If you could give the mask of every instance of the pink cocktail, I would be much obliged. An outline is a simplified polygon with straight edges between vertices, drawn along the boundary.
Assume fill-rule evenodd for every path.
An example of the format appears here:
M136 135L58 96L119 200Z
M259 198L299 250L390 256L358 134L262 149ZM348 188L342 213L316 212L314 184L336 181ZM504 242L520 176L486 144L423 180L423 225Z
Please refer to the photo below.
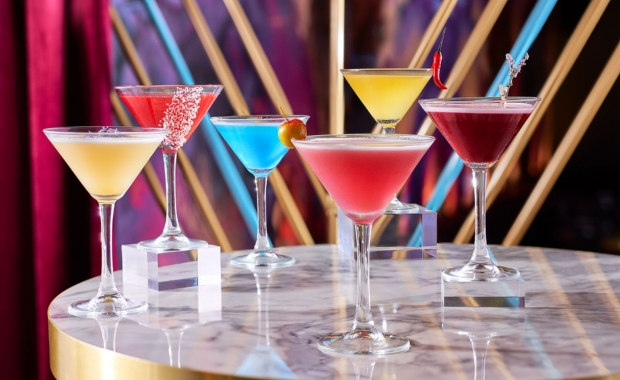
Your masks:
M169 129L168 134L159 147L163 153L165 172L167 209L165 226L161 235L156 239L139 242L138 247L163 251L183 250L194 249L207 243L201 240L190 239L183 234L179 225L176 206L176 164L177 152L188 140L204 117L222 89L223 85L193 85L189 86L175 85L163 85L161 86L123 86L115 88L120 98L139 124L144 127L149 126Z
M410 345L408 338L380 332L375 328L370 309L369 268L369 252L371 225L376 218L382 214L395 193L401 188L432 143L435 138L428 136L363 134L361 135L321 135L309 137L305 140L293 140L293 144L341 209L355 223L358 271L358 281L356 313L352 328L348 332L325 336L319 340L318 346L321 351L352 355L381 355L406 351Z
M169 134L159 147L164 152L175 152L189 139L214 102L219 93L204 92L202 88L176 87L175 92L156 92L148 93L131 91L129 86L126 91L122 86L117 88L120 98L141 126L152 126L166 128L170 130Z
M354 140L350 137L317 139L310 144L297 144L300 153L309 164L338 205L349 218L356 222L364 224L370 224L384 212L386 204L390 202L393 196L389 189L400 189L429 147L421 144L414 147L403 145L368 146L362 138Z
M476 213L474 251L469 263L464 266L443 270L442 277L448 281L498 281L519 279L520 275L518 269L497 266L491 259L487 248L486 237L486 195L485 188L488 169L496 163L540 101L538 97L508 97L504 99L493 97L491 98L456 98L419 100L420 105L434 122L439 130L466 165L472 169Z

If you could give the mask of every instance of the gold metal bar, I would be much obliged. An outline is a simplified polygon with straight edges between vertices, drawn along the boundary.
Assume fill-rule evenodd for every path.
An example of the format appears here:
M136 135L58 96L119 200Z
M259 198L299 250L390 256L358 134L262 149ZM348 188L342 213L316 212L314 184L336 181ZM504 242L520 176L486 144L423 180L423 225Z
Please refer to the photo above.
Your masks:
M329 115L329 133L334 134L344 134L344 79L340 71L344 66L344 42L345 20L345 0L331 0L330 5L330 44L329 67L329 96L330 100ZM318 197L322 200L327 219L327 242L331 244L337 244L337 206L327 193Z
M509 177L513 167L517 162L536 128L581 52L584 46L609 3L609 0L594 0L590 4L565 46L553 69L540 92L541 102L533 113L523 126L493 171L488 184L487 195L487 209L492 205ZM467 243L474 234L474 212L472 209L455 238L454 242L460 244Z
M269 96L276 108L282 107L286 114L293 114L292 109L276 75L249 22L242 7L237 0L223 0L239 33L249 55L264 85ZM325 208L328 203L323 201L327 197L327 193L312 171L302 159L303 166L309 178L314 189ZM284 194L286 190L275 187L285 186L284 182L280 183L276 181L271 184L277 194ZM293 208L287 212L291 214L300 214L296 205L279 199L280 202L284 201L283 206L287 204ZM299 231L308 228L304 225L295 227ZM302 217L293 219L298 222L303 222Z
M275 170L268 176L274 190L275 194L278 199L287 218L291 223L296 237L303 245L315 245L314 241L301 215L289 190L286 185L282 176L278 170Z
M309 232L309 230L285 182L278 169L276 167L270 176L271 185L278 201L282 207L285 215L291 223L293 230L298 241L305 245L314 245L314 241Z
M330 3L330 47L329 64L330 68L329 73L329 94L330 100L329 115L330 119L329 128L329 133L334 134L340 134L344 133L344 98L343 94L344 82L343 77L340 71L343 67L344 63L344 36L345 0L332 0Z
M491 0L487 5L457 60L446 82L447 89L440 92L439 97L451 97L458 89L462 83L466 74L471 67L475 59L484 43L507 1L508 0ZM422 135L430 135L434 132L435 126L427 116L418 133ZM373 228L382 231L391 218L386 215L382 215L373 223Z
M327 206L325 210L327 221L327 244L337 244L337 221L338 207L335 201L330 196L326 198Z
M504 245L514 245L519 243L542 205L590 124L620 74L620 43L618 43L601 74L589 94L546 168L502 243Z
M129 34L126 29L123 22L114 5L111 3L109 7L109 11L112 21L114 30L119 40L122 50L133 68L139 82L144 85L150 85L151 83L147 73L138 55L137 50L131 39Z
M166 209L166 202L164 190L151 163L147 162L143 170L145 176L150 189L155 197L158 204L165 215ZM130 126L131 124L130 120L123 108L120 100L116 92L112 91L110 95L114 112L121 125L126 126Z
M377 218L373 224L370 242L371 245L377 245L385 230L395 215L388 214L384 214Z
M322 184L303 159L300 157L301 162L302 162L307 173L312 186L313 187L322 206L323 210L327 211L330 207L331 201L331 197L324 188Z
M444 0L438 9L426 30L415 53L414 54L408 66L410 68L418 68L422 66L434 43L450 15L453 9L456 4L457 0ZM382 128L378 122L373 129L371 133L380 133Z
M276 109L282 108L286 114L293 114L292 109L288 101L273 69L269 62L265 53L256 35L253 30L249 21L243 9L238 0L223 0L246 48L257 71L264 85L266 90Z
M183 0L183 3L207 55L219 79L224 86L224 92L229 100L237 115L250 115L249 109L244 99L241 91L207 23L196 1L197 0Z
M119 122L123 126L131 126L132 122L125 111L118 95L113 89L110 93L110 98L114 113L117 118Z
M200 208L201 214L207 223L211 228L221 248L222 252L232 251L233 250L232 246L225 233L209 200L206 195L198 177L189 159L182 149L180 149L177 154L180 166L181 169L189 185L189 187Z
M113 23L115 32L116 32L124 52L129 62L137 76L140 83L144 85L151 85L150 79L145 71L135 47L121 19L114 6L110 5L109 10ZM186 178L191 191L200 206L201 215L210 225L223 251L232 250L230 245L217 218L209 214L208 210L212 208L206 195L200 183L192 178ZM166 206L164 192L152 166L148 162L144 170L148 182L162 209L165 214ZM191 163L188 159L183 159L179 158L179 165L184 174L190 174L195 172ZM124 110L120 106L120 101L113 102L113 106L116 102L115 111L118 114L124 114ZM179 151L179 157L184 156L183 152ZM220 240L223 235L224 239ZM128 120L125 115L125 120Z
M493 26L497 20L507 1L508 0L490 0L469 37L458 58L445 83L448 89L441 91L438 97L452 97L460 87L479 52L486 40ZM431 122L430 118L426 117L418 133L422 135L431 135L435 129L435 125Z

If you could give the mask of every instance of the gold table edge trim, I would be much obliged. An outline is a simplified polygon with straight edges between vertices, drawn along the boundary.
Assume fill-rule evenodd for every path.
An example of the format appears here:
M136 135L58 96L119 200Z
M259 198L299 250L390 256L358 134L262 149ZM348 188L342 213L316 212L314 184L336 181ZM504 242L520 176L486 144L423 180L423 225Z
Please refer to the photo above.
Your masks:
M50 366L53 376L58 380L87 379L91 380L108 379L113 378L117 380L141 379L164 380L172 379L179 380L250 380L250 378L238 376L205 372L184 368L178 368L112 351L83 342L73 337L59 329L48 314L48 319Z

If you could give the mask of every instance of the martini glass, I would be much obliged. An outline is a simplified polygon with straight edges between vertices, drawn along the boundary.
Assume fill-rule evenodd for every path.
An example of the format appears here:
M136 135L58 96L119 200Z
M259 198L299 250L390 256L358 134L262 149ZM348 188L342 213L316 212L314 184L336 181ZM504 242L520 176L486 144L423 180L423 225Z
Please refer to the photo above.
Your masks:
M97 318L101 317L123 315L145 311L148 305L143 302L135 302L125 299L116 288L113 275L112 232L113 211L115 202L122 197L169 131L158 128L122 127L115 128L101 127L62 127L43 129L45 134L92 197L98 201L101 221L102 265L101 282L96 296L89 300L80 301L69 305L68 310L72 315Z
M357 257L357 299L355 319L349 332L325 336L318 341L319 349L324 352L348 355L381 355L402 352L408 350L410 343L408 338L380 332L375 326L371 312L370 300L369 251L371 228L373 221L382 214L396 190L402 186L435 139L429 136L384 134L348 134L344 135L316 135L303 140L292 140L299 153L312 169L341 210L352 220L355 226Z
M394 134L396 126L404 116L432 76L432 69L420 68L410 69L370 68L368 69L341 69L342 74L376 122L382 125L382 134ZM417 205L403 203L394 195L385 211L389 214L402 214L417 213L419 209Z
M466 265L443 270L441 275L444 280L452 282L517 280L520 276L518 269L498 266L491 260L486 241L486 181L488 171L498 160L540 101L538 97L508 97L504 99L496 97L480 97L481 98L420 99L420 104L452 147L467 166L472 168L474 193L475 221L475 232L474 249L471 259Z
M253 250L248 254L234 257L230 260L233 265L250 269L258 266L271 267L282 267L294 264L295 260L291 257L275 253L271 248L267 233L266 200L266 194L268 175L273 171L289 149L279 141L278 130L281 124L288 120L298 119L305 123L310 117L305 115L295 115L284 117L280 115L252 115L246 116L212 117L211 120L221 135L249 172L254 175L257 195L257 239Z
M161 86L130 86L114 87L120 98L141 126L167 128L169 133L160 145L164 162L166 190L166 220L162 234L156 239L139 242L138 247L145 249L154 249L159 251L191 250L206 245L205 241L188 238L183 234L178 221L176 202L176 163L178 151L191 136L223 88L223 85L193 85L189 86L163 85Z

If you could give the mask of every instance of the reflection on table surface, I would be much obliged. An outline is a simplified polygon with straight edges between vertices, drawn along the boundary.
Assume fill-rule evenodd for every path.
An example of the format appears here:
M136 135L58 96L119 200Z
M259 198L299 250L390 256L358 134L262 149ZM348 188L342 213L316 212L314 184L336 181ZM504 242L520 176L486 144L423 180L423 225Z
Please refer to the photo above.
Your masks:
M605 376L620 372L620 257L586 252L522 247L491 247L494 255L503 264L519 268L526 283L525 309L485 308L441 308L439 270L466 261L472 246L441 244L436 259L371 261L371 301L374 320L379 329L407 336L413 345L406 353L383 357L358 360L327 355L318 350L316 342L322 335L348 329L355 311L355 274L351 258L339 255L335 246L289 247L277 250L298 260L293 266L260 273L229 266L229 260L235 253L222 254L222 285L161 292L148 291L138 297L148 297L150 308L146 313L115 320L104 321L70 316L65 309L69 303L93 292L99 280L94 278L65 291L52 302L49 311L53 373L59 377L72 378L84 357L64 355L66 341L88 353L89 364L98 363L109 374L137 371L151 365L150 371L164 371L171 378L198 378L184 375L203 372L251 377L297 379L408 379L416 378L455 379L527 379ZM124 292L140 291L120 288Z

